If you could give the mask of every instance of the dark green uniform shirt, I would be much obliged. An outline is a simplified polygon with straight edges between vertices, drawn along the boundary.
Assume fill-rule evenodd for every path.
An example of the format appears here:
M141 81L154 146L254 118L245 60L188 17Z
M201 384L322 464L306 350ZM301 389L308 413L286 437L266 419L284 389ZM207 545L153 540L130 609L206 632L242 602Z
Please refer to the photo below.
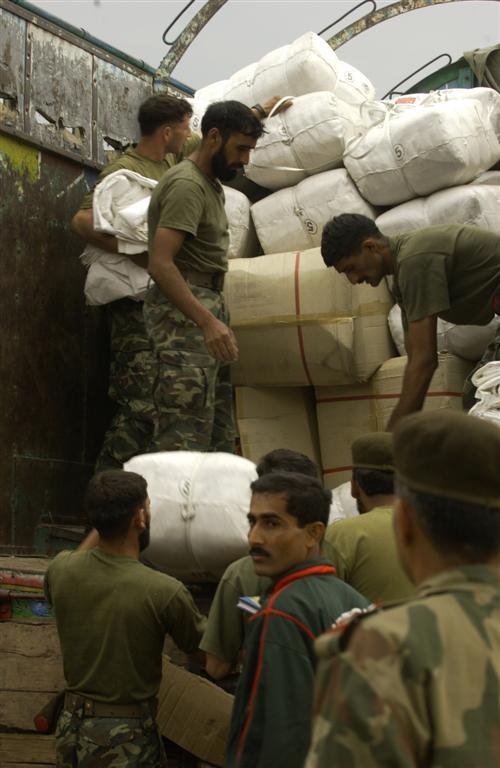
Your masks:
M227 252L229 244L228 223L224 205L225 201L223 187L217 179L211 179L202 172L195 163L188 159L180 163L165 174L153 192L148 213L149 251L151 251L157 227L178 230L186 233L186 237L175 259L176 265L180 268L192 268L202 272L227 272Z
M356 607L363 608L368 607L368 601L334 575L334 570L327 560L317 559L301 563L281 576L263 601L263 609L250 618L245 647L243 669L237 689L224 765L227 768L302 768L310 740L315 661L313 644L316 637L330 627L340 614Z
M103 702L114 703L133 703L149 699L157 694L162 674L162 651L166 633L170 634L178 646L187 653L195 652L204 629L205 619L198 611L188 590L174 578L146 567L133 557L108 555L97 548L89 551L62 552L54 558L46 573L45 586L47 598L54 608L62 652L67 689Z
M389 238L390 248L396 262L394 289L396 299L402 310L404 327L407 328L409 323L435 314L450 323L459 324L486 325L494 316L492 301L495 294L500 288L500 234L470 226L451 225L432 227Z

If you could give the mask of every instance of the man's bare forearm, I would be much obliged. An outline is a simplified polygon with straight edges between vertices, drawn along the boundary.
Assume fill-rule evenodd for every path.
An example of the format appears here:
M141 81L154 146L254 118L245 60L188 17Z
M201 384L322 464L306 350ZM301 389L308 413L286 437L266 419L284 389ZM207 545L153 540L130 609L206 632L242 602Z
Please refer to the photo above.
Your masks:
M118 241L116 237L103 233L95 231L93 225L93 216L92 209L81 209L76 213L71 222L71 229L88 243L110 253L118 253Z
M409 360L405 370L403 381L401 396L391 416L387 425L387 430L391 431L399 420L403 417L411 413L421 410L433 375L437 367L437 357L414 360Z

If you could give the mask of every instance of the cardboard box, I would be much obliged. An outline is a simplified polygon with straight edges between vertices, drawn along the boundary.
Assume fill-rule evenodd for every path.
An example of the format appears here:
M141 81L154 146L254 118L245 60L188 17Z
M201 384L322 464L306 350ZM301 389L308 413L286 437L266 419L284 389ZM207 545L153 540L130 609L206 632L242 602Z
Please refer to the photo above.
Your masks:
M217 766L222 766L227 739L234 697L213 683L173 664L165 655L163 661L163 678L158 697L159 703L157 715L157 721L161 734L200 759Z
M225 287L225 294L231 315L231 325L236 335L240 352L239 361L231 368L234 385L269 386L345 385L367 380L383 362L395 354L387 323L387 316L393 302L385 281L375 288L366 285L352 286L345 277L324 265L319 248L302 252L268 255L251 259L234 259L230 261Z
M236 400L236 416L243 456L257 463L263 455L276 448L286 448L302 452L321 467L321 459L313 388L263 388L237 387L235 392Z
M350 479L352 471L351 456L351 445L354 440L365 433L384 430L388 420L400 397L407 357L397 357L385 362L368 383L352 387L316 388L317 415L325 486L333 488ZM432 379L424 405L424 409L462 408L462 392L464 381L474 364L447 353L440 353L439 366Z

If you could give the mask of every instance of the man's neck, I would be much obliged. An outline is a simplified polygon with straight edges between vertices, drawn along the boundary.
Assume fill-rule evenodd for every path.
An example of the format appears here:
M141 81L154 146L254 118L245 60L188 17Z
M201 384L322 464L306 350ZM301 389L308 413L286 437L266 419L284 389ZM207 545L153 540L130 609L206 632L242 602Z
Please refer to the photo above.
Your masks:
M383 507L392 507L394 502L394 495L390 494L378 494L370 497L366 496L365 510L363 511L367 512L371 511L376 508Z
M136 153L144 157L153 161L159 162L163 160L167 151L163 142L158 140L157 138L141 137L141 138L135 148Z
M395 268L396 262L395 257L391 250L389 241L386 237L385 240L384 247L382 251L382 257L384 269L386 275L391 275L395 273Z
M117 556L122 556L137 559L139 558L140 550L139 544L136 539L133 540L128 538L121 540L103 540L101 536L99 543L98 548L106 554Z
M202 144L190 155L190 159L200 170L203 173L212 180L216 179L212 166L212 155Z

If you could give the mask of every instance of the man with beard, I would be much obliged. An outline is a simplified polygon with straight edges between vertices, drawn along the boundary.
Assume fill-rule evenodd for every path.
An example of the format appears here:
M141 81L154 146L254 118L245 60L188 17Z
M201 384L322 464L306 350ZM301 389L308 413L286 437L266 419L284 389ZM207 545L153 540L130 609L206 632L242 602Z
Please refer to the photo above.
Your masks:
M153 192L148 215L149 247L149 271L154 281L144 303L145 325L156 354L157 367L154 391L156 419L152 450L234 451L234 431L229 366L237 359L238 351L234 335L229 327L222 291L227 264L228 228L221 181L230 181L249 160L249 154L264 130L261 122L249 108L239 102L228 101L211 104L201 122L202 140L200 146L189 158L167 172Z
M162 676L162 651L166 633L170 634L178 646L188 654L196 652L205 624L205 618L198 612L187 589L176 579L150 569L139 562L139 554L149 543L150 506L145 479L136 473L110 469L94 476L89 483L86 499L86 512L94 529L76 551L58 553L48 568L45 583L46 597L54 607L67 685L63 708L57 724L56 737L57 765L61 768L120 765L124 768L141 765L157 768L166 764L162 742L155 723L156 698Z

